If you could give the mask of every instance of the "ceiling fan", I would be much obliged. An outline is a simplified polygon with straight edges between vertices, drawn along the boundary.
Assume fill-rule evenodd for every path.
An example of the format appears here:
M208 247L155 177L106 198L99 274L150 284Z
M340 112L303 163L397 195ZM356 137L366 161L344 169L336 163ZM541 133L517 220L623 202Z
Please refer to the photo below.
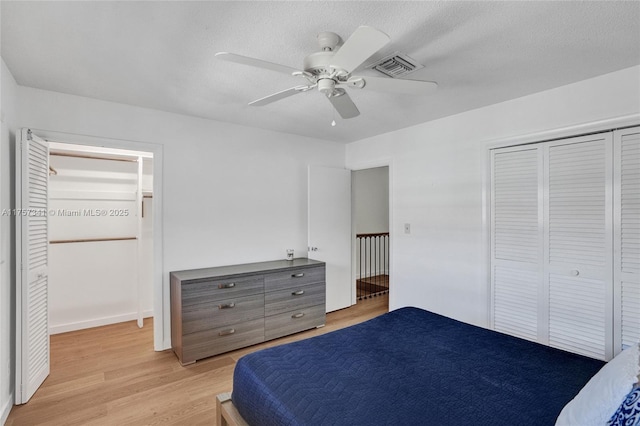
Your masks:
M339 47L340 36L332 32L322 32L317 37L321 50L304 58L302 70L254 58L226 52L219 52L214 55L218 58L227 61L280 72L305 79L306 83L263 97L248 104L254 106L261 106L316 88L325 95L344 120L361 114L347 93L346 88L360 89L405 94L425 94L437 88L436 82L397 79L384 77L355 76L351 74L372 55L389 43L390 37L381 31L369 26L361 26Z

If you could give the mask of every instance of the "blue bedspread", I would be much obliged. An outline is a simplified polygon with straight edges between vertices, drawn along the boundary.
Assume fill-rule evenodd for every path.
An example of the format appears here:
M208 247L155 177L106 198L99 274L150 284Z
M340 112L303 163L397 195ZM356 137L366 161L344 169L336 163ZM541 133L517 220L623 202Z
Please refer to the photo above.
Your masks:
M246 421L252 425L433 425L437 426L456 425L553 425L562 408L605 363L464 323L416 308L402 308L360 324L308 339L259 351L245 356L238 361L234 374L232 401Z

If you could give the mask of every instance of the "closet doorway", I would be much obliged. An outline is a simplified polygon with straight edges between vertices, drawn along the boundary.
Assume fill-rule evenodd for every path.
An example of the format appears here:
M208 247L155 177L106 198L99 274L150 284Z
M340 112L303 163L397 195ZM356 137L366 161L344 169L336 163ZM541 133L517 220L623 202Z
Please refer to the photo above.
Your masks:
M163 313L168 311L168 286L163 285L162 272L162 211L159 207L162 203L162 146L154 144L22 128L16 140L16 211L27 212L16 217L16 369L16 383L15 404L22 404L27 402L50 373L50 333L76 330L133 319L142 327L144 320L143 287L138 280L146 274L135 269L135 302L128 304L121 299L114 301L105 297L106 306L121 309L108 314L96 308L91 312L99 314L78 320L56 323L50 320L50 269L55 269L59 262L50 258L50 246L99 243L107 242L91 240L107 239L104 233L117 229L135 229L135 235L123 235L113 238L113 242L136 241L135 253L124 251L128 258L142 259L142 244L136 244L143 240L142 211L150 220L149 229L153 229L153 254L147 253L152 260L149 273L153 278L151 283L153 323L153 350L163 350L169 347L169 317ZM103 258L103 267L86 268L78 259L87 260L84 249L75 252L76 263L69 264L66 269L88 270L73 290L66 289L62 299L79 299L92 294L92 284L105 277L111 277L100 289L111 297L120 283L111 275L122 266ZM57 150L60 157L82 158L78 151L84 152L84 156L109 156L102 161L123 163L135 156L135 174L128 170L95 169L88 167L72 166L50 162L50 144ZM144 157L152 158L153 190L157 197L151 198L154 212L148 210L143 190ZM68 222L56 231L49 233L50 218L57 219L85 220L83 222ZM50 176L63 178L66 174L69 181L50 190ZM137 228L128 221L126 226L113 220L131 217L135 213ZM81 176L88 173L100 185L96 187L82 181ZM135 198L133 206L109 204L115 202L130 202ZM79 231L89 231L103 234L83 235ZM111 221L92 222L88 221L105 218ZM119 184L117 191L109 184ZM101 258L102 254L95 254L92 259ZM56 234L61 228L67 234ZM53 143L65 143L61 148ZM74 149L70 144L81 145ZM69 173L62 173L67 166ZM135 304L134 313L129 312Z
M389 210L389 166L383 166L352 171L352 199L353 227L355 235L353 269L355 273L356 298L358 301L388 294L390 287L390 255Z
M142 328L145 318L153 317L153 229L152 225L153 169L153 153L51 142L49 148L49 333L54 334L134 320Z

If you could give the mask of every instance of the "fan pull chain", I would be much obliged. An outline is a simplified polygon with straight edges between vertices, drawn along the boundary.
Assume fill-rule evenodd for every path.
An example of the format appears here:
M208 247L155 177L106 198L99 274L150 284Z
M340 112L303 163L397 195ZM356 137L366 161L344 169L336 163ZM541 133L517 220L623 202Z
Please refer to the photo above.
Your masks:
M331 126L334 127L336 126L335 115L335 108L332 107L331 109L332 111L332 119Z

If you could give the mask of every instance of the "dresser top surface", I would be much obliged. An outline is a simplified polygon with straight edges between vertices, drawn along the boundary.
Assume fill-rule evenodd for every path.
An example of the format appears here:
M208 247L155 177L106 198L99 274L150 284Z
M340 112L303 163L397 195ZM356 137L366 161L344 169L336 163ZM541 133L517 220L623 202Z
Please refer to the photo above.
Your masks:
M203 279L217 277L224 277L233 275L272 272L294 268L320 266L326 263L308 258L296 258L292 260L280 260L242 264L213 267L179 271L172 271L170 275L182 281Z

